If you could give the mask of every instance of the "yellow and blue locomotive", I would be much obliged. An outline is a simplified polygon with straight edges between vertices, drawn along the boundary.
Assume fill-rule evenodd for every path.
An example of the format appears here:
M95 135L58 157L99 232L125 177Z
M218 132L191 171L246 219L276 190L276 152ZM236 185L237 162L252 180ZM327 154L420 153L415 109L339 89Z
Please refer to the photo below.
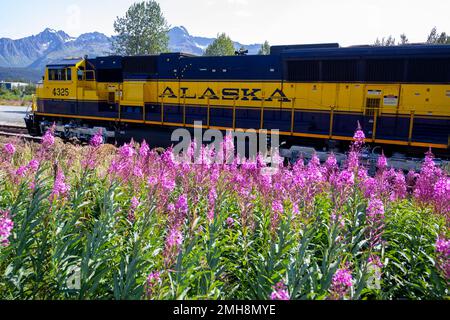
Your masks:
M31 134L40 135L51 123L57 123L57 133L64 137L90 138L97 128L103 128L106 136L113 139L129 136L155 142L158 132L170 132L177 128L193 128L195 122L201 121L204 129L212 128L222 130L279 129L281 138L288 144L311 143L323 149L331 140L343 147L351 140L358 122L363 126L369 144L382 146L386 150L409 150L431 147L447 155L450 141L450 45L412 45L389 47L362 46L343 48L336 44L298 46L273 46L270 55L262 56L241 55L217 57L200 57L179 53L170 53L151 56L114 56L64 60L47 66L43 80L38 87L31 113L25 120Z

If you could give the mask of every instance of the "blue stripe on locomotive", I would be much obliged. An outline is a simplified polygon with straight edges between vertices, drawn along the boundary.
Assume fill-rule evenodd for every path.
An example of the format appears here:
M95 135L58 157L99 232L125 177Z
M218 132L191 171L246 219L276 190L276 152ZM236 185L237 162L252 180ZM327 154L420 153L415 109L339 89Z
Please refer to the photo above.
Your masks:
M96 102L86 101L77 102L66 100L48 100L38 99L38 112L57 115L84 116L104 118L119 118L118 108L116 104L109 104L105 101ZM415 117L414 122L412 141L417 142L427 142L441 144L448 144L450 119ZM301 133L329 135L330 112L313 112L303 110L295 112L294 125L294 132ZM409 117L401 117L394 115L383 115L377 118L377 126L376 139L408 141L410 122ZM333 135L351 137L358 121L369 138L373 129L373 117L364 116L360 114L335 113L333 123ZM264 129L279 129L286 132L290 132L292 110L281 109L277 110L264 110ZM237 107L236 112L236 128L251 129L259 129L261 122L261 109L241 108ZM233 110L229 108L210 107L210 125L215 126L232 128L232 118ZM196 121L202 121L206 126L208 118L206 107L186 106L186 124L192 124ZM183 107L177 105L173 106L164 106L164 121L169 122L183 124ZM143 108L134 106L121 106L121 118L125 120L143 120ZM145 120L161 122L161 105L146 104Z

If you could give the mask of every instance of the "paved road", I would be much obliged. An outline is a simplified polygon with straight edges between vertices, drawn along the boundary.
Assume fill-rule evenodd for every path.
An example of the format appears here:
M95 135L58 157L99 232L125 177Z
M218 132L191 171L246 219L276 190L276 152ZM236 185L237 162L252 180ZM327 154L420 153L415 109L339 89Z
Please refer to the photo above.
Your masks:
M25 117L28 107L6 106L0 106L0 125L22 126L25 127L24 117Z

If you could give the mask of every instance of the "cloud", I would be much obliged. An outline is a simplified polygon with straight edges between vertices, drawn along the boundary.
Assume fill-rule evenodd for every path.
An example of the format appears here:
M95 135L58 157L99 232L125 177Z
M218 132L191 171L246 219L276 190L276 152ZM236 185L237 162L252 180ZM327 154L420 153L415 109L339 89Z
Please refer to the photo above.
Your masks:
M253 14L249 11L245 10L238 10L237 12L236 10L234 14L239 17L251 17L252 15Z
M247 0L228 0L226 1L230 4L237 5L245 6L249 5L249 1Z

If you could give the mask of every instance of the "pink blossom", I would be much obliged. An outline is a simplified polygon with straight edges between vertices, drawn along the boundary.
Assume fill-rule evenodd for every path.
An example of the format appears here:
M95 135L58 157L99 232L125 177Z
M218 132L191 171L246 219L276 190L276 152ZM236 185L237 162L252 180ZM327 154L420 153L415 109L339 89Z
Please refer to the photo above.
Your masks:
M441 271L444 277L448 280L450 279L450 240L448 240L444 238L438 238L435 245L436 249L436 265L437 269Z
M150 187L154 187L158 182L158 179L154 176L149 176L148 179L148 184Z
M384 218L384 206L382 201L378 199L371 199L369 202L367 213L367 216L372 219Z
M17 177L25 177L28 169L26 166L22 166L18 168L15 174L16 174Z
M40 164L38 160L34 159L29 162L28 167L30 169L34 172L36 172L38 169Z
M450 240L448 240L444 238L438 238L438 239L436 242L436 252L445 256L449 257L450 255Z
M103 133L101 128L92 138L90 141L90 145L95 148L97 148L103 144L104 142Z
M139 151L139 155L143 158L145 158L149 155L150 149L148 145L145 140L144 141L141 146Z
M134 210L138 209L137 208L140 204L139 200L135 197L134 196L131 200L131 208Z
M378 158L377 167L380 170L385 170L387 167L388 166L387 159L384 154L384 153Z
M434 187L436 183L442 174L442 171L436 167L433 154L429 151L427 154L419 176L418 176L415 187L414 194L418 201L422 203L431 203L434 197Z
M134 167L133 171L133 175L138 178L143 178L144 176L142 169L140 167L136 166L137 167Z
M124 158L130 158L134 156L135 152L134 148L129 144L126 144L119 149L119 154Z
M364 145L366 137L360 125L358 123L358 128L354 135L353 139L354 141L354 145L356 148L360 148Z
M185 195L181 195L178 199L176 204L175 206L176 210L177 210L183 214L187 214L188 210L188 201L186 196Z
M146 289L148 298L152 298L155 292L154 292L156 287L161 284L161 276L160 272L151 272L147 278L146 285Z
M229 227L232 228L234 225L235 221L232 217L228 217L230 218L227 218L226 222Z
M5 145L4 144L3 150L7 155L12 156L15 154L16 150L15 146L13 144L9 143Z
M172 178L167 175L163 175L162 180L162 184L163 188L170 192L174 191L174 190L176 186L175 182Z
M171 248L179 246L183 243L183 236L181 231L175 228L172 228L169 232L166 242L169 248Z
M53 132L54 128L47 130L43 138L42 142L42 146L46 149L48 149L54 145L55 141L54 134L53 136Z
M435 210L439 213L445 214L450 213L450 178L446 177L441 177L436 183L434 187L434 191L433 198L434 202Z
M332 294L335 299L343 299L347 294L349 290L353 285L353 278L351 272L351 271L346 268L342 268L344 269L338 269L336 273L334 275L332 279L332 283L331 290Z
M372 251L381 243L381 238L383 234L384 230L384 218L385 210L383 202L380 199L372 198L369 202L367 210L367 220L368 228L367 230L368 234L369 246Z
M70 186L69 185L65 183L65 176L62 170L58 169L56 178L55 180L53 189L51 197L54 199L59 198L61 195L62 197L67 196L67 195L70 190Z
M281 282L277 283L273 288L273 292L271 293L270 298L272 300L282 300L286 301L290 300L290 296L286 286L282 280Z
M5 247L10 245L9 244L9 238L13 229L14 225L14 224L12 220L8 211L4 211L0 210L0 245Z
M379 268L383 268L384 266L384 265L381 261L380 257L374 254L370 256L368 260L369 264L371 264Z

